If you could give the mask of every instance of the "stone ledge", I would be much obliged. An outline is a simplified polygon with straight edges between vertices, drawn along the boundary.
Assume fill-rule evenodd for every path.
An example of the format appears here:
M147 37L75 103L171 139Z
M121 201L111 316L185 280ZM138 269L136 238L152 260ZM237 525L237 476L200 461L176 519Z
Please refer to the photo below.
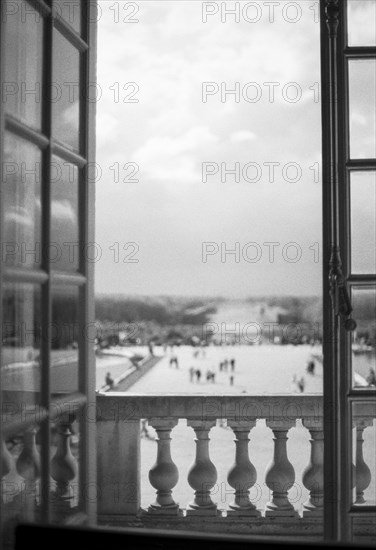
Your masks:
M322 395L265 395L217 395L213 396L204 394L200 395L180 394L142 394L130 392L121 392L124 386L120 385L117 390L97 395L96 401L100 414L98 420L114 422L125 420L156 417L186 419L198 421L214 421L221 418L236 422L248 422L258 419L266 419L270 421L291 421L302 418L316 423L318 427L322 427L323 411L323 400Z
M279 539L301 537L308 541L322 541L323 531L323 523L316 518L247 518L198 516L170 517L162 517L158 518L141 512L137 517L124 515L101 515L98 519L98 525L115 526L127 528L131 527L138 528L150 528L168 530L186 530L200 532L253 535L258 535L268 537L272 535Z
M181 530L217 534L215 533L246 535L253 535L260 538L268 538L272 536L279 541L301 539L308 542L323 542L323 521L318 521L318 518L250 518L218 517L194 517L158 518L142 512L139 516L120 515L101 515L98 519L98 525L123 528L150 528L175 531ZM353 544L376 544L376 517L357 518L354 522Z

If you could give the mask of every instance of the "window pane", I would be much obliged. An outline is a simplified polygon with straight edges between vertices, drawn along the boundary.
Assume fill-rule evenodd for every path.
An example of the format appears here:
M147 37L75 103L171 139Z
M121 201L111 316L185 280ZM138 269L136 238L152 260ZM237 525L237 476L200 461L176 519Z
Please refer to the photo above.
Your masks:
M352 431L353 439L353 503L357 505L376 505L376 456L375 452L376 440L376 403L364 402L355 402L353 406L352 414L353 418Z
M372 59L367 60L353 60L349 61L349 103L350 126L350 154L351 158L376 158L376 60Z
M350 185L351 203L351 269L352 273L363 274L372 274L376 273L376 172L353 172L351 175Z
M41 451L39 427L31 427L22 432L12 434L4 443L2 453L3 465L1 515L0 541L4 543L4 548L14 548L14 528L16 524L23 521L30 522L40 522L42 518L41 509L41 492L40 488L41 476Z
M41 338L41 294L40 289L29 284L5 284L3 289L2 322L2 358L1 377L2 399L7 402L33 404L39 402L41 362L40 358Z
M54 32L53 55L53 84L52 91L53 97L52 101L53 123L53 136L60 141L74 149L78 150L79 146L79 53L56 29Z
M75 31L79 33L81 32L81 0L55 0L54 5L55 8L60 17L61 17L74 28Z
M74 392L78 390L78 361L79 357L78 344L79 337L78 316L78 289L74 287L59 286L54 289L52 297L52 315L51 338L51 390L52 394L62 394Z
M16 116L26 123L39 129L41 125L42 68L43 50L43 20L40 14L26 2L8 2L4 8L5 30L5 82L3 92L3 100L5 104L5 111Z
M51 171L51 230L50 261L54 270L76 271L79 266L79 252L78 248L79 242L78 209L78 169L79 168L55 156L52 158Z
M5 138L3 172L4 229L2 248L2 261L10 266L38 267L41 261L41 153L37 147L7 132Z
M376 45L376 0L348 0L348 46L372 46Z
M376 288L363 289L357 288L352 290L352 305L354 310L352 316L357 321L357 327L353 334L352 357L353 385L357 387L369 387L375 389L376 385L376 352Z
M51 503L52 521L59 523L66 519L72 514L77 513L77 509L79 504L79 497L85 497L84 493L79 491L79 453L80 411L76 410L76 414L64 414L51 426L51 447L50 451L51 463ZM72 411L75 409L72 404Z

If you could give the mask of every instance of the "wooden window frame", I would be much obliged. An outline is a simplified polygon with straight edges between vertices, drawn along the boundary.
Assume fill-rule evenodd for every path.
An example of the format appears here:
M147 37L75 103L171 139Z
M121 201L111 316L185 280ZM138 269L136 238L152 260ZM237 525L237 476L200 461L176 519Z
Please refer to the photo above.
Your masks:
M323 235L324 383L324 437L325 445L324 468L326 484L324 520L324 541L350 542L352 536L349 518L376 512L376 507L355 508L351 503L351 406L353 402L375 400L376 392L371 390L354 390L351 386L349 335L344 332L332 307L330 277L339 249L342 255L344 273L350 285L376 284L376 276L351 276L349 270L349 210L341 207L348 205L349 174L351 170L375 169L375 159L352 160L349 156L349 138L348 87L346 65L348 58L375 57L376 48L348 47L346 40L346 0L320 0L321 27L322 105L323 196ZM11 116L5 115L2 102L0 106L0 132L8 130L38 146L43 152L44 215L42 230L45 241L49 242L50 220L50 193L48 183L49 166L53 153L80 167L80 204L85 206L80 227L81 242L94 242L94 187L88 168L95 160L95 103L81 100L80 121L80 154L51 139L51 103L48 109L42 109L42 131L37 131ZM84 13L85 7L89 8L89 20L95 21L95 0L82 4L82 34L78 34L67 22L58 17L50 1L36 0L25 0L45 17L45 27L43 60L44 70L43 82L47 87L52 77L52 36L54 27L80 51L83 59L80 69L81 82L95 82L96 44L95 24L90 24ZM94 320L93 264L81 262L79 274L53 272L47 263L32 272L21 268L7 268L0 264L1 281L29 282L43 285L43 307L47 332L51 315L51 284L62 283L79 287L80 297L86 307L80 308L80 323L84 325ZM49 520L49 442L52 415L49 372L50 348L47 340L42 349L41 425L44 444L43 452L44 522ZM91 343L81 337L80 346L79 392L66 397L65 402L76 403L90 418L89 407L95 406L95 386L94 351ZM96 481L95 454L89 452L95 448L95 421L81 422L80 455L82 463L80 484L86 485ZM82 510L91 523L95 523L96 506L94 501L86 500ZM2 424L3 434L13 430L19 425L16 418L14 424ZM4 34L1 28L1 52L4 53ZM342 88L344 93L341 99L338 94ZM4 156L0 150L0 164ZM0 62L2 72L4 63Z

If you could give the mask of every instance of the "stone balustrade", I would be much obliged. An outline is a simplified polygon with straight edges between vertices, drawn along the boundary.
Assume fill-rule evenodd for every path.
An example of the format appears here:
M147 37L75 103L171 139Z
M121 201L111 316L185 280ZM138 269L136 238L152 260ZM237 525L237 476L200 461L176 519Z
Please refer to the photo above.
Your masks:
M163 527L245 533L286 535L304 535L313 539L321 536L324 498L323 453L323 397L314 395L270 396L141 395L126 393L107 393L97 395L98 523L107 525ZM20 450L14 455L11 443L1 442L3 502L16 501L22 490L27 496L27 514L31 520L38 506L41 472L41 462L37 442L38 426L31 425L14 439ZM78 461L72 452L71 441L73 416L64 414L56 422L50 463L51 489L60 511L73 506L72 481L78 482ZM370 486L374 473L366 463L363 453L364 431L375 425L375 407L366 404L357 407L353 417L354 465L353 471L354 505L367 504L365 493ZM233 435L232 459L228 466L227 481L233 496L225 510L222 502L216 502L214 488L217 482L217 467L211 456L210 435L218 420L226 422ZM155 500L141 508L141 440L140 425L142 419L146 419L156 432L155 461L149 472L149 481L155 492ZM171 450L173 431L180 420L185 420L195 435L195 456L191 467L185 470L175 463ZM289 431L295 426L299 420L310 435L310 454L302 476L298 481L288 450ZM252 431L260 420L264 422L273 435L269 464L265 464L265 472L257 471L252 461L259 451L252 441ZM250 493L258 478L263 476L271 497L264 507L257 507L250 498ZM290 501L289 490L297 482L304 486L309 496L299 509ZM185 502L177 503L173 493L180 477L185 475L192 492ZM7 479L15 479L16 475L23 480L16 491L14 483L7 483ZM15 494L7 494L8 486ZM25 498L19 501L25 507Z
M189 528L194 525L209 530L212 523L217 531L221 523L229 533L232 524L237 532L241 532L240 525L255 526L254 532L264 533L266 526L287 525L297 533L304 531L318 534L322 527L324 498L323 449L323 402L321 396L308 395L300 396L238 396L144 395L108 393L97 396L98 469L99 521L104 524L157 526L175 528ZM233 463L229 464L227 480L233 491L233 498L226 511L214 499L212 490L217 480L217 469L210 456L210 432L218 420L226 420L234 435ZM258 509L248 496L259 475L248 454L257 454L257 448L252 448L252 431L258 420L264 420L273 434L273 449L265 473L265 483L270 491L270 500L263 509ZM310 434L310 457L301 480L296 480L308 490L309 498L298 511L290 501L288 492L295 482L296 475L288 453L289 430L296 425L299 419ZM146 508L141 507L140 419L148 419L149 423L157 432L156 461L149 473L149 479L156 492L156 500ZM196 453L194 461L189 471L181 471L171 455L172 430L180 419L185 419L195 434ZM362 456L363 430L374 423L372 413L365 411L365 415L354 418L358 436L356 452L355 479L357 503L363 503L364 492L371 482L370 471ZM192 497L178 506L173 493L179 477L185 475L192 490Z

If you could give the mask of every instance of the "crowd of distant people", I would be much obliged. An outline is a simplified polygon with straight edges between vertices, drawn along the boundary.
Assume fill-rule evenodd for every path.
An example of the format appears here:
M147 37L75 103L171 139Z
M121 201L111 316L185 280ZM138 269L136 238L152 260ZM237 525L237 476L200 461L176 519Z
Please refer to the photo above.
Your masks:
M191 383L199 383L205 378L207 382L216 383L216 373L214 367L207 369L205 373L198 367L191 366L189 369L189 379ZM230 359L226 358L218 363L218 372L231 374L228 379L231 386L234 385L235 378L234 374L236 362L234 358ZM292 380L292 392L304 393L306 385L306 380L304 376L299 377L294 373ZM175 346L172 344L169 359L169 366L179 369L179 362L178 357L175 351ZM366 380L369 387L376 387L376 373L374 368L370 368ZM205 347L201 346L193 349L193 359L206 358L206 352ZM312 358L308 360L306 367L306 373L310 376L315 376L316 365L314 359ZM112 380L106 378L106 382L110 387L114 384ZM167 353L167 347L165 344L163 352Z
M191 383L200 383L202 379L214 384L216 381L216 372L214 367L208 368L204 374L201 368L192 366L189 369L189 379ZM230 386L234 386L235 377L234 375L236 362L234 358L230 359L226 358L218 363L218 372L225 373L229 373L228 381ZM170 347L169 356L169 366L179 369L179 360L174 345L167 346L165 343L163 347L165 354ZM305 391L306 381L304 376L299 377L294 373L292 380L292 391L302 393ZM376 387L376 374L375 369L371 367L366 378L367 385L370 387ZM201 346L193 349L193 358L197 360L200 356L203 360L206 356L206 352L205 347ZM310 376L315 376L315 362L312 357L307 363L306 368L306 373ZM105 382L109 389L114 388L115 382L110 372L106 372ZM149 349L150 355L154 356L154 346L150 342Z
M230 360L226 358L225 360L220 362L218 366L219 372L228 372L229 367L232 373L233 373L235 369L235 359L233 358ZM189 378L191 383L195 382L198 383L200 382L203 375L202 369L191 366L189 369ZM216 373L214 367L206 369L205 377L207 382L216 383ZM234 384L234 375L235 374L231 374L229 378L229 384L232 385ZM195 349L192 356L196 359L199 357L199 350ZM171 365L171 358L170 363Z

